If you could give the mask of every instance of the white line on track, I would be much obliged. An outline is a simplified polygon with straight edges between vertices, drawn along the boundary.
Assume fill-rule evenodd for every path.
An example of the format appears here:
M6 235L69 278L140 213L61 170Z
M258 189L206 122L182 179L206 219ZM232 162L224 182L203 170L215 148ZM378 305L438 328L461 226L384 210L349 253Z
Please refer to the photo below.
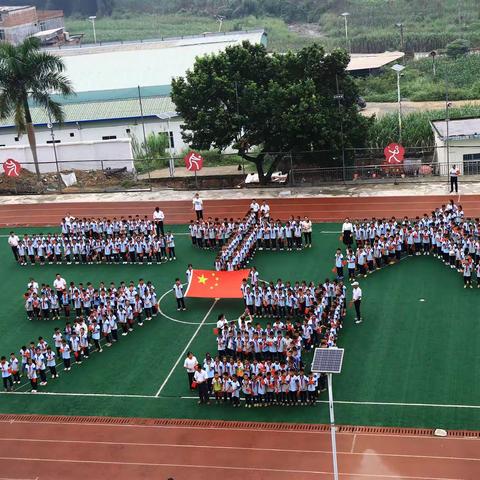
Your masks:
M175 448L190 449L229 450L237 450L261 452L288 453L304 453L331 454L331 450L316 450L306 449L284 448L244 447L239 446L217 445L208 444L202 445L195 444L165 443L129 442L103 441L79 440L57 439L33 438L0 438L0 442L50 443L67 444L76 444L114 446L145 447ZM443 456L429 455L398 454L394 453L366 452L354 452L352 447L349 451L339 451L339 455L349 455L398 457L417 458L426 458L447 460L480 462L480 458L472 457Z
M4 395L9 396L14 395L55 396L100 397L123 398L161 399L188 400L198 400L198 396L160 396L157 391L157 395L125 394L97 393L67 392L48 392L40 391L35 394L28 392L20 392L0 392L0 395ZM335 400L334 404L357 405L388 406L434 408L469 409L480 410L480 405L452 404L439 404L417 403L384 402L368 401L349 401ZM190 345L192 339L179 357L181 359ZM181 360L177 360L169 375L170 376ZM328 400L317 400L316 403L327 404ZM165 385L169 378L167 377L164 383ZM242 397L241 401L245 400Z
M202 327L203 327L208 317L218 301L216 298L213 303L200 323L187 344L170 371L164 381L161 385L156 394L155 397L159 397L159 396L169 380L171 376L186 353Z
M297 477L302 474L315 475L332 475L331 471L300 470L251 467L223 466L208 464L204 465L194 464L153 463L141 462L105 461L95 460L80 460L49 458L5 457L1 456L0 460L4 460L26 462L37 462L41 463L46 462L52 463L83 464L113 465L124 466L137 466L156 467L179 468L217 470L244 471L249 472L263 472L286 473L293 474ZM351 476L356 478L360 477L375 478L386 478L410 480L438 480L438 477L400 476L395 475L354 473L356 474L341 473L345 477ZM442 480L462 480L458 478L442 478Z

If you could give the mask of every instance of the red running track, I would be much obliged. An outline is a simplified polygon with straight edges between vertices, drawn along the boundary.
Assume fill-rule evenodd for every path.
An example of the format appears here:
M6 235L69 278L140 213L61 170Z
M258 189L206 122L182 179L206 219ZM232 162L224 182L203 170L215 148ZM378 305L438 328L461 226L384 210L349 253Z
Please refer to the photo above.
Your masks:
M407 216L411 218L424 213L429 213L435 208L447 203L452 197L457 202L459 197L437 196L341 197L277 198L268 200L274 218L279 217L284 220L291 215L309 216L315 222L331 222L342 221L346 217L357 219L394 216L400 218ZM158 206L165 212L167 224L175 224L188 223L194 216L191 201L171 201L164 200L156 202L152 201L98 202L87 202L23 204L0 205L0 226L29 226L58 225L60 220L67 212L76 217L106 217L111 218L132 215L146 215L150 218L155 207ZM250 203L249 199L204 200L204 216L219 217L239 217L244 215ZM467 216L480 218L480 195L461 196L460 201Z
M235 480L326 480L332 478L330 439L328 427L320 425L291 425L254 423L133 419L119 419L76 417L21 416L21 420L12 420L13 415L0 416L0 479L75 480L114 478L118 480L152 479ZM480 443L478 432L458 433L456 437L437 438L432 436L430 431L395 429L341 427L337 437L339 469L341 479L376 480L404 479L415 480L478 480L480 473ZM396 431L409 432L405 437ZM364 433L373 430L377 433Z

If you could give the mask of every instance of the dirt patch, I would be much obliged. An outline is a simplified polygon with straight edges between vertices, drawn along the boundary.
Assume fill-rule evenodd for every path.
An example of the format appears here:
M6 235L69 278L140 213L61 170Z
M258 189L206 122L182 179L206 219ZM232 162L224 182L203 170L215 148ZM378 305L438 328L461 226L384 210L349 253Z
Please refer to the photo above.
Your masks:
M127 190L131 188L143 188L147 186L145 182L136 180L134 173L124 172L113 175L104 172L95 170L91 171L75 170L61 173L75 173L77 179L77 183L67 188L56 173L50 173L42 174L39 181L35 174L27 170L23 170L18 178L8 177L3 174L0 175L0 194L36 194L54 192L72 193L123 190Z
M305 37L314 38L322 38L326 36L321 30L320 26L318 24L302 23L297 24L293 24L289 25L288 26L289 31L293 32Z

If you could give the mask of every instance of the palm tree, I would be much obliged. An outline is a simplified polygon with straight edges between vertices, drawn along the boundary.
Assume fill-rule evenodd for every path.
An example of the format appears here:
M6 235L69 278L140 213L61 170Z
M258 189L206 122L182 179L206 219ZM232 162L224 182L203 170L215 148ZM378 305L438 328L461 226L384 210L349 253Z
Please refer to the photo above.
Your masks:
M64 115L61 105L52 99L51 94L56 93L63 95L70 95L74 93L71 83L64 74L65 66L61 58L45 51L40 51L40 41L36 38L30 37L17 46L6 43L0 43L0 120L13 116L15 124L19 134L27 133L28 139L34 162L37 179L40 177L35 135L31 114L29 100L34 104L43 107L59 124L63 121Z

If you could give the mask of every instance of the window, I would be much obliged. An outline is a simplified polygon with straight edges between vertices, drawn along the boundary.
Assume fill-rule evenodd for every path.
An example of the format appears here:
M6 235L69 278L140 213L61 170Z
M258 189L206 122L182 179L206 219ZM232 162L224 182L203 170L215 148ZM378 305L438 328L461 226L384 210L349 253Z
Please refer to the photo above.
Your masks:
M130 128L127 128L126 131L127 134L130 134L131 132Z
M112 140L117 138L117 136L113 135L109 136L102 136L102 140Z
M61 140L54 140L56 141L51 140L47 140L46 142L47 144L51 144L56 143L54 144L61 143Z
M75 136L74 132L70 132L70 137L74 137Z
M168 142L168 147L166 148L174 148L174 135L172 131L168 131L170 132L159 132L159 135L162 135L167 136Z
M40 30L43 31L47 30L45 21L40 21Z
M19 137L14 137L14 141L17 142L19 141Z
M480 153L475 153L471 154L464 154L463 156L463 160L466 161L476 160L480 160Z
M5 40L5 32L2 28L0 31L0 41L3 40ZM0 20L1 22L1 18Z
M4 144L0 144L0 147L4 147L7 145Z

